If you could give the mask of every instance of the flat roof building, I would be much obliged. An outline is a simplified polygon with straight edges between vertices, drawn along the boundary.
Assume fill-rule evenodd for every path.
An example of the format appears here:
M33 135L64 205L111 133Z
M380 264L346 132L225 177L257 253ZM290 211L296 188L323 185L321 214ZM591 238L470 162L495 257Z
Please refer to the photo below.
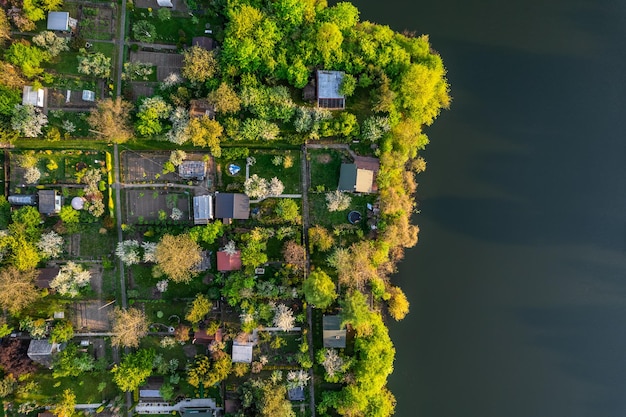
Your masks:
M345 73L341 71L337 71L317 70L317 103L318 107L330 109L345 109L345 95L340 94L339 90L344 77Z
M70 28L70 19L69 12L52 11L48 13L47 25L47 29L53 31L68 31Z
M351 192L370 193L373 191L374 177L374 172L366 169L359 169L355 163L349 164L345 163L341 165L340 172L340 178L338 186L339 191Z
M60 212L62 204L62 196L58 194L56 190L38 190L39 208L39 212L46 215L56 214Z
M209 223L214 217L213 208L213 197L210 195L204 195L200 196L193 196L193 202L194 224L199 225L205 225Z
M23 86L23 96L22 105L32 105L36 107L44 107L44 103L45 93L44 89L40 88L35 91L32 86Z
M341 327L341 317L336 315L331 316L323 315L323 346L333 348L346 348L347 330Z
M241 260L241 253L238 249L234 254L230 254L224 251L217 251L217 270L220 272L236 271L241 269L242 265Z

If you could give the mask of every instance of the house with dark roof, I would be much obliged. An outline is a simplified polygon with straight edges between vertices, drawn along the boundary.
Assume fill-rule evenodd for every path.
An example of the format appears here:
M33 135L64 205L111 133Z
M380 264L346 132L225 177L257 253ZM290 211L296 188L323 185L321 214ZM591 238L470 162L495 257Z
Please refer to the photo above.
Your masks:
M200 252L201 257L200 262L196 265L193 267L194 271L201 272L207 271L211 266L211 252L207 251L208 250L204 250Z
M202 161L194 160L184 160L178 167L178 172L180 177L184 179L201 181L205 179L207 166L206 162Z
M49 289L51 281L59 274L60 268L58 267L48 267L46 268L41 268L37 269L38 274L36 282L36 286L43 289L44 288Z
M190 108L189 113L190 117L199 117L206 116L211 119L215 119L215 108L213 104L209 103L209 101L205 99L195 99L190 101Z
M346 348L347 330L341 326L342 322L341 317L336 315L328 316L330 315L324 315L322 320L323 322L323 346L331 348Z
M242 266L241 259L241 253L238 249L235 253L231 254L224 251L217 251L217 270L220 272L224 272L235 271L240 270Z
M247 195L239 193L216 193L215 198L215 217L219 219L224 219L228 222L231 219L248 219L250 215L250 201Z
M50 215L59 213L61 209L62 203L62 196L58 194L57 190L38 190L38 204L39 212L46 215Z
M205 225L209 223L214 217L213 208L213 197L210 195L204 195L200 196L193 196L193 202L194 224L199 225Z
M331 109L345 109L345 95L343 95L339 92L345 73L341 71L335 71L319 70L316 72L317 100L317 106L322 108Z

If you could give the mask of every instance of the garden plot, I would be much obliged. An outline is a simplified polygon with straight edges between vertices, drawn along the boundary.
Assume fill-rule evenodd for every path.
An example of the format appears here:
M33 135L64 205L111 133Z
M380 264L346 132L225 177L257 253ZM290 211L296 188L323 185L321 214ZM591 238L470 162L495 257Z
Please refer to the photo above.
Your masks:
M123 168L123 181L126 183L147 182L151 182L155 180L159 180L159 182L170 182L181 181L177 172L171 172L163 175L164 164L169 160L169 154L161 153L138 153L126 151L122 152Z
M157 190L145 189L126 190L125 194L126 200L126 222L131 224L171 220L172 211L175 207L183 213L178 221L187 221L191 219L190 208L190 195L186 192L175 193L167 190Z
M80 8L79 21L79 32L82 37L87 40L111 40L116 29L117 22L114 2L109 4L84 6Z
M153 52L143 51L131 51L130 56L130 61L136 61L144 63L150 63L157 68L157 80L160 82L164 80L170 73L176 73L180 74L183 66L183 58L182 54L174 53Z

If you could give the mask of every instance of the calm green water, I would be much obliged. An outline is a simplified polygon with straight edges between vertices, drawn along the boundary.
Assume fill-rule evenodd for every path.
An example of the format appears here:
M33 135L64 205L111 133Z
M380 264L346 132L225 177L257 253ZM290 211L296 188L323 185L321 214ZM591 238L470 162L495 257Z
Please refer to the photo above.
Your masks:
M421 227L420 244L406 256L397 279L413 303L410 316L390 329L398 351L390 386L398 400L397 415L424 417L623 417L626 413L626 102L626 2L607 0L520 0L498 1L440 0L423 3L409 0L354 1L362 11L362 18L428 34L447 64L454 97L452 110L444 114L428 132L432 142L425 156L430 165L420 179L421 214L415 218Z

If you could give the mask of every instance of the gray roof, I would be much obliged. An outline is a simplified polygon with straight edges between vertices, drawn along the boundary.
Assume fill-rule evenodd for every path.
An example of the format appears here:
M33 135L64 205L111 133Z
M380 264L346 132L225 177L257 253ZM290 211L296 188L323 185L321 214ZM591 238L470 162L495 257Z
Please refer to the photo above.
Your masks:
M323 318L323 343L324 347L339 348L346 348L346 340L347 332L345 328L341 330L341 320L340 316L328 316L324 315Z
M326 108L336 108L341 109L345 108L345 96L339 93L339 88L344 77L344 72L338 71L317 70L317 92L318 106Z
M62 12L54 11L48 13L47 28L48 30L65 31L69 30L69 12Z
M341 164L340 177L338 188L339 191L356 192L361 192L368 193L372 192L372 188L374 177L373 171L365 169L358 169L356 164Z
M178 172L181 177L185 179L189 179L204 180L206 173L206 162L200 161L188 160L190 161L184 161L180 164L178 168Z
M39 211L40 213L48 215L59 212L61 208L61 196L57 194L57 190L38 190L39 204Z
M304 391L304 387L303 388L302 386L291 389L288 390L288 397L290 401L304 401L305 399Z
M253 354L253 344L238 344L235 342L232 347L232 362L239 363L251 363Z
M40 88L35 91L32 86L23 86L23 97L22 104L27 105L29 104L38 107L44 107L44 99L45 93L44 89Z
M250 204L249 197L244 194L236 193L217 193L215 196L215 217L221 219L248 219L250 214Z
M209 220L212 220L214 215L213 210L213 197L209 195L204 195L200 196L193 196L193 202L194 224L198 225L199 224L203 225L208 224Z

